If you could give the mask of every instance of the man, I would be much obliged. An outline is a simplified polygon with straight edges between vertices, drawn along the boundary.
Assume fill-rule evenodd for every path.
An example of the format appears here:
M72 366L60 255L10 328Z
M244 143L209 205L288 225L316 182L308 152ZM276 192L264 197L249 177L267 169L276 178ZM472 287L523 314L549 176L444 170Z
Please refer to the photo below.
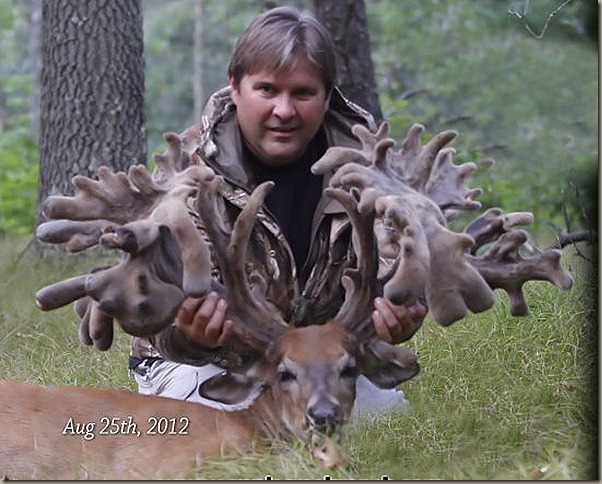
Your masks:
M196 152L212 168L225 179L227 187L224 191L224 218L232 220L255 186L266 180L274 180L275 186L267 198L264 211L259 218L261 241L251 250L249 263L269 280L278 280L270 287L290 287L290 291L267 294L276 306L286 308L278 302L296 299L295 321L324 322L333 315L328 312L340 306L342 291L339 282L349 252L350 231L343 211L321 194L328 181L311 173L310 168L330 146L360 146L350 130L355 123L362 123L373 131L377 128L367 112L345 99L335 87L336 70L333 44L326 30L311 15L286 7L279 7L262 14L253 21L236 44L228 69L229 87L212 95L200 124L184 133L185 149ZM212 293L203 298L188 298L183 304L173 325L149 341L134 338L130 362L141 392L184 399L231 410L244 407L226 406L203 399L197 392L200 382L222 370L218 365L195 365L195 347L220 347L232 337L232 321L226 319L227 301ZM373 322L378 335L385 341L398 343L408 339L419 329L427 309L418 302L408 307L394 305L381 297L374 301ZM398 408L405 403L402 392L378 389L365 378L358 378L355 415Z

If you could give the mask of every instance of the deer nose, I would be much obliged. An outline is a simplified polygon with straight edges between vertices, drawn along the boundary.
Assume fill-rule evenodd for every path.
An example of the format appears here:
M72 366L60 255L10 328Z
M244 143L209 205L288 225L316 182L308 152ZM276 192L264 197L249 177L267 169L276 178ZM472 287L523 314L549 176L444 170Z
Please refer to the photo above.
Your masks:
M323 400L312 405L307 411L307 415L313 427L321 431L328 432L332 432L335 428L343 419L343 412L341 407L336 403L327 400Z

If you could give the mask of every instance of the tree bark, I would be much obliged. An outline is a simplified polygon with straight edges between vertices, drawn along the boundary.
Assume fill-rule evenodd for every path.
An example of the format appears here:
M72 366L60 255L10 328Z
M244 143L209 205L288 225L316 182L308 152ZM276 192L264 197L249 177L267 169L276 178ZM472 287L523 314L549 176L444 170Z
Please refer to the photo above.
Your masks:
M146 139L144 125L144 71L142 18L139 0L44 0L42 15L42 40L41 108L40 131L40 173L38 206L50 194L73 194L73 188L70 181L75 174L94 175L102 164L117 170L126 170L131 164L146 163Z
M334 40L337 58L337 65L339 72L339 81L338 85L344 95L370 112L379 124L383 117L378 98L374 73L374 67L371 57L371 47L364 0L313 0L314 10L317 18L326 26Z

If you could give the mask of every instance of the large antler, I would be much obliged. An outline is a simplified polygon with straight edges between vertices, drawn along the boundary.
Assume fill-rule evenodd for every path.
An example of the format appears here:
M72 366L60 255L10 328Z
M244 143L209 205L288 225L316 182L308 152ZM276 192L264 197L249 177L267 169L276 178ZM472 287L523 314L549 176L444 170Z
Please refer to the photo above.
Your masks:
M228 317L235 322L234 331L240 341L263 354L268 343L275 340L287 326L278 309L266 297L267 283L259 273L246 274L247 250L258 212L274 183L266 182L258 186L249 197L248 201L237 218L231 231L223 225L217 205L222 198L219 192L224 180L220 176L206 180L199 194L197 208L212 244L222 280L225 287L222 291L227 294L228 304Z
M466 261L465 256L474 242L470 236L454 233L446 227L444 217L433 202L420 195L398 197L389 195L380 197L376 202L377 212L382 218L385 226L390 227L399 247L399 252L384 288L384 296L396 304L410 302L424 294L433 318L441 325L448 325L463 317L469 311L480 312L490 308L494 303L494 295L482 276Z
M188 213L187 199L195 195L200 181L214 176L213 171L198 162L181 171L183 155L180 138L171 132L164 135L169 145L167 155L155 155L156 170L152 175L141 165L131 167L127 173L114 173L106 167L99 168L97 180L82 176L73 177L76 192L73 197L51 196L43 203L43 213L49 221L37 227L36 235L40 240L50 243L66 243L67 251L76 252L98 244L123 251L124 256L117 266L54 284L39 291L36 296L37 304L44 310L52 310L88 295L88 308L78 310L84 316L79 334L84 343L99 341L98 346L104 349L110 347L109 329L103 332L98 328L110 328L109 319L115 318L126 332L140 337L155 334L170 324L185 296L200 296L209 290L211 283L211 263L207 246ZM86 326L97 329L86 334Z
M327 189L326 193L337 200L346 209L353 229L353 245L356 256L356 265L345 270L341 281L345 290L345 300L334 319L339 322L360 341L362 348L360 366L363 373L380 386L384 388L391 388L415 376L420 370L415 353L405 348L392 345L380 339L376 334L371 317L374 297L383 293L377 279L378 265L378 253L375 236L373 230L375 215L375 207L376 191L366 190L360 194L355 191L349 193L341 189Z
M534 256L524 257L519 253L520 249L528 240L527 232L514 228L518 225L526 225L532 222L533 218L532 214L525 212L505 214L498 208L492 208L466 226L465 232L471 234L476 241L471 254L466 256L467 260L476 268L492 288L500 288L507 292L510 300L511 315L522 316L528 314L529 309L522 290L524 283L530 280L545 280L565 290L572 286L572 278L560 265L561 250L550 248ZM485 248L483 255L476 255L479 248Z
M479 256L474 255L482 244L497 239L501 234L499 226L529 223L531 215L523 213L512 214L494 222L491 218L493 212L473 222L462 235L447 229L446 221L454 217L459 210L474 210L481 205L474 199L482 190L468 188L465 183L468 175L476 169L476 163L453 164L454 149L444 147L457 136L455 132L445 130L423 146L419 138L425 127L416 124L411 127L398 153L392 152L393 141L388 136L388 127L384 123L374 135L358 124L353 131L363 144L361 149L338 148L329 150L312 168L315 174L335 170L330 183L334 187L378 190L379 197L375 203L378 220L374 229L378 237L380 258L391 261L378 272L384 283L384 295L394 303L410 302L424 294L433 317L441 325L448 325L462 318L467 311L482 312L494 304L493 287L507 290L512 300L513 315L526 312L520 287L529 279L546 279L562 288L570 287L570 277L558 264L559 254L548 254L528 261L518 256L518 247L525 241L515 235L513 249L507 248L509 236L487 255Z
M388 123L384 122L374 134L362 125L354 125L353 132L362 143L362 149L336 147L329 149L324 156L313 165L312 171L317 174L335 171L330 186L355 186L362 189L370 186L379 188L383 194L399 195L418 192L432 200L449 220L460 210L473 210L480 207L480 203L473 199L482 192L477 188L470 189L465 184L467 177L478 168L475 162L467 162L457 166L453 162L454 149L444 147L458 135L452 131L445 131L438 134L423 146L420 142L420 136L425 128L419 124L412 125L398 152L391 150L396 141L388 137L389 131ZM485 160L480 162L490 166L493 160Z

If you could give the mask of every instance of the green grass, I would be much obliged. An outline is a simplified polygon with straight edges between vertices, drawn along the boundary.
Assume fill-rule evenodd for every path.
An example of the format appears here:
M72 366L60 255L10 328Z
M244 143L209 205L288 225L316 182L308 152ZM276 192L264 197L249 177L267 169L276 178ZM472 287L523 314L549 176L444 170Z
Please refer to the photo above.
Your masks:
M589 459L597 459L594 425L597 412L595 371L597 338L591 276L586 265L568 249L565 262L576 280L572 290L564 292L546 283L529 282L525 288L532 314L521 319L509 316L505 295L500 294L495 308L484 314L472 315L446 329L438 326L430 318L409 345L418 352L422 373L402 386L412 404L409 410L349 425L343 447L348 457L345 467L326 471L317 467L300 444L275 443L270 449L208 463L193 476L202 479L262 479L269 474L275 479L321 479L328 474L334 479L379 479L385 474L391 479L529 479L542 476L549 479L596 479L599 475ZM34 295L42 286L83 272L98 262L75 257L56 256L54 262L39 260L29 254L19 256L26 242L11 240L0 243L0 256L3 278L0 288L0 377L45 384L68 384L135 389L127 373L128 336L117 330L114 346L104 354L78 343L77 318L70 307L46 313L35 308Z

